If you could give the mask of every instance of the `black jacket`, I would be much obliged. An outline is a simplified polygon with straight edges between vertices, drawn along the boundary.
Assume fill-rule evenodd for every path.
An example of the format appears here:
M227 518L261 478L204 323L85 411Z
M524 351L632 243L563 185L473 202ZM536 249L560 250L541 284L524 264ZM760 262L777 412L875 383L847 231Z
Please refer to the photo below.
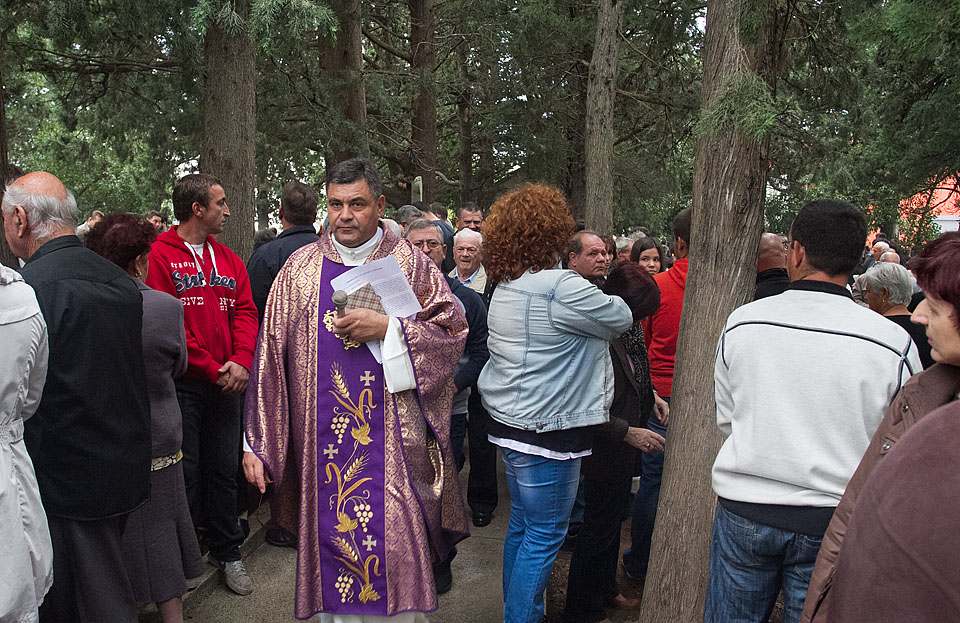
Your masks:
M247 269L253 301L257 308L259 321L262 325L265 304L271 287L279 271L288 258L298 249L319 239L318 235L312 226L294 226L281 232L276 239L264 244L253 253L247 263Z
M641 413L640 400L640 391L626 351L619 339L611 341L610 351L614 372L614 396L610 411L610 418L608 422L593 427L594 437L592 454L581 460L581 474L594 481L607 482L631 478L640 451L625 442L624 438L629 427L642 428L647 424L648 413Z
M141 337L142 297L132 278L118 266L82 246L77 236L65 236L52 239L37 250L21 271L25 281L33 287L49 331L49 361L46 382L37 412L25 425L25 443L35 466L43 504L48 515L81 520L99 519L128 513L148 499L151 451L150 412Z
M489 353L487 347L488 330L487 325L487 310L480 295L468 287L463 285L458 279L444 275L452 292L463 305L469 329L467 340L463 354L467 357L467 362L455 373L454 380L457 393L465 388L475 385L482 369L489 358Z

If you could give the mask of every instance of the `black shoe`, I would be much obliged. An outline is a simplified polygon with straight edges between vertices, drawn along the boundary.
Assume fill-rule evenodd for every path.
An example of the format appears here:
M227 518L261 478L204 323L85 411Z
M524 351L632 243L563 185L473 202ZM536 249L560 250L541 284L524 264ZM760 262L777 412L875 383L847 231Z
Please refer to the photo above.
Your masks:
M451 591L453 578L452 579L451 560L434 565L433 570L437 595L441 595Z
M267 529L265 536L265 541L269 544L276 547L283 547L295 549L297 548L297 538L293 535L285 530L277 526Z
M474 512L472 518L472 522L474 526L479 527L484 527L490 524L494 516L493 513Z

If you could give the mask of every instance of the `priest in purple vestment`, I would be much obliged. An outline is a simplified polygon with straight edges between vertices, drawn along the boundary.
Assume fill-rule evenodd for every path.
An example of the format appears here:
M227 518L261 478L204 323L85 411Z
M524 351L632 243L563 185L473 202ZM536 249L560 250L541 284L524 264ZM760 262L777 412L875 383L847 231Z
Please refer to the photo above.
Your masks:
M295 612L300 620L317 615L322 622L386 620L407 623L426 621L424 614L438 607L431 563L445 560L454 544L469 534L449 436L454 367L461 356L468 330L466 321L440 271L422 252L381 226L385 203L376 169L361 159L350 159L331 169L326 189L330 224L318 242L299 249L284 265L271 289L246 397L244 469L248 479L263 491L272 478L277 504L277 524L299 536ZM363 302L363 290L352 296L341 318L333 305L331 280L358 265L394 256L423 308L411 318L394 318L381 313L375 300ZM378 343L382 364L365 343Z

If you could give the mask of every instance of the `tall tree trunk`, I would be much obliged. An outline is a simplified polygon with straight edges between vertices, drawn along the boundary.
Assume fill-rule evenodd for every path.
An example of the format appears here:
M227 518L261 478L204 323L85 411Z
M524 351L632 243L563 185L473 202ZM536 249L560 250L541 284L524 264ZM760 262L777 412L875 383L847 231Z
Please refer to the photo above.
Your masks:
M619 0L599 0L596 35L587 86L586 117L584 143L585 165L585 192L584 219L586 228L602 234L613 234L613 183L611 167L614 136L614 121L613 108L615 99L621 25L623 12L623 2Z
M458 127L459 131L459 174L460 182L457 208L469 201L474 201L473 182L473 126L471 117L472 107L472 90L467 69L467 59L469 52L468 43L463 41L456 55L456 59L460 85L457 95Z
M709 0L707 14L702 92L703 120L713 119L713 126L702 121L696 149L694 176L691 256L677 350L669 437L649 568L640 618L646 623L702 620L708 576L709 544L716 501L711 485L711 467L722 440L716 426L713 381L715 346L728 313L751 298L755 282L755 265L762 224L770 137L756 120L739 118L745 101L769 105L770 117L774 116L773 95L781 63L783 31L790 16L786 0Z
M361 0L331 0L330 5L337 17L339 26L335 42L320 37L320 59L321 65L328 78L330 88L338 94L331 99L337 111L347 122L345 136L333 138L324 151L327 168L352 157L369 155L366 133L366 110L365 89L362 74L362 47Z
M579 223L584 221L586 202L586 161L585 140L587 117L587 107L586 103L588 83L588 65L593 55L593 48L587 44L581 51L581 58L573 67L571 81L573 92L574 110L571 123L567 128L567 135L571 145L570 158L568 162L566 182L564 189L570 202L573 217Z
M434 80L436 62L435 41L435 11L434 0L408 0L411 19L411 46L413 57L412 72L418 84L418 88L412 102L411 154L413 165L412 176L422 176L423 202L430 203L436 200L437 126L437 101Z
M4 53L4 37L0 36L0 195L6 187L9 167L8 152L8 143L6 123L3 71ZM18 268L18 263L6 240L5 235L0 234L0 263L9 267Z
M256 111L255 107L256 81L255 50L252 41L246 33L230 34L213 22L208 29L204 44L204 67L205 71L203 143L200 158L200 170L217 176L222 182L231 214L223 233L218 236L219 241L229 247L245 261L252 251L255 221L254 194L256 173L255 162ZM249 14L249 1L239 0L234 5L235 9L245 21Z

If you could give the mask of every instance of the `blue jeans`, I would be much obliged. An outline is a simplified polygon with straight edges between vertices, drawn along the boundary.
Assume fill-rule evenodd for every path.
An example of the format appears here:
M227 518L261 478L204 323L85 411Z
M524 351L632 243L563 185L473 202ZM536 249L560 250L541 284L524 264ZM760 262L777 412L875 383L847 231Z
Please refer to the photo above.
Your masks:
M581 459L561 460L549 459L506 448L501 448L511 500L511 513L504 545L503 575L504 623L540 623L544 613L544 601L543 596L552 566L564 538L577 489Z
M704 623L762 623L768 620L779 592L783 588L785 609L782 623L795 623L799 621L812 571L823 539L787 531L751 521L718 506L713 525L710 554L710 574L704 614Z
M663 451L641 453L642 472L638 490L634 496L633 515L631 525L631 547L623 553L623 564L628 574L635 578L642 578L646 575L653 531L659 499L663 469L664 455ZM667 438L667 430L656 415L650 414L646 428ZM669 397L664 399L669 405Z

